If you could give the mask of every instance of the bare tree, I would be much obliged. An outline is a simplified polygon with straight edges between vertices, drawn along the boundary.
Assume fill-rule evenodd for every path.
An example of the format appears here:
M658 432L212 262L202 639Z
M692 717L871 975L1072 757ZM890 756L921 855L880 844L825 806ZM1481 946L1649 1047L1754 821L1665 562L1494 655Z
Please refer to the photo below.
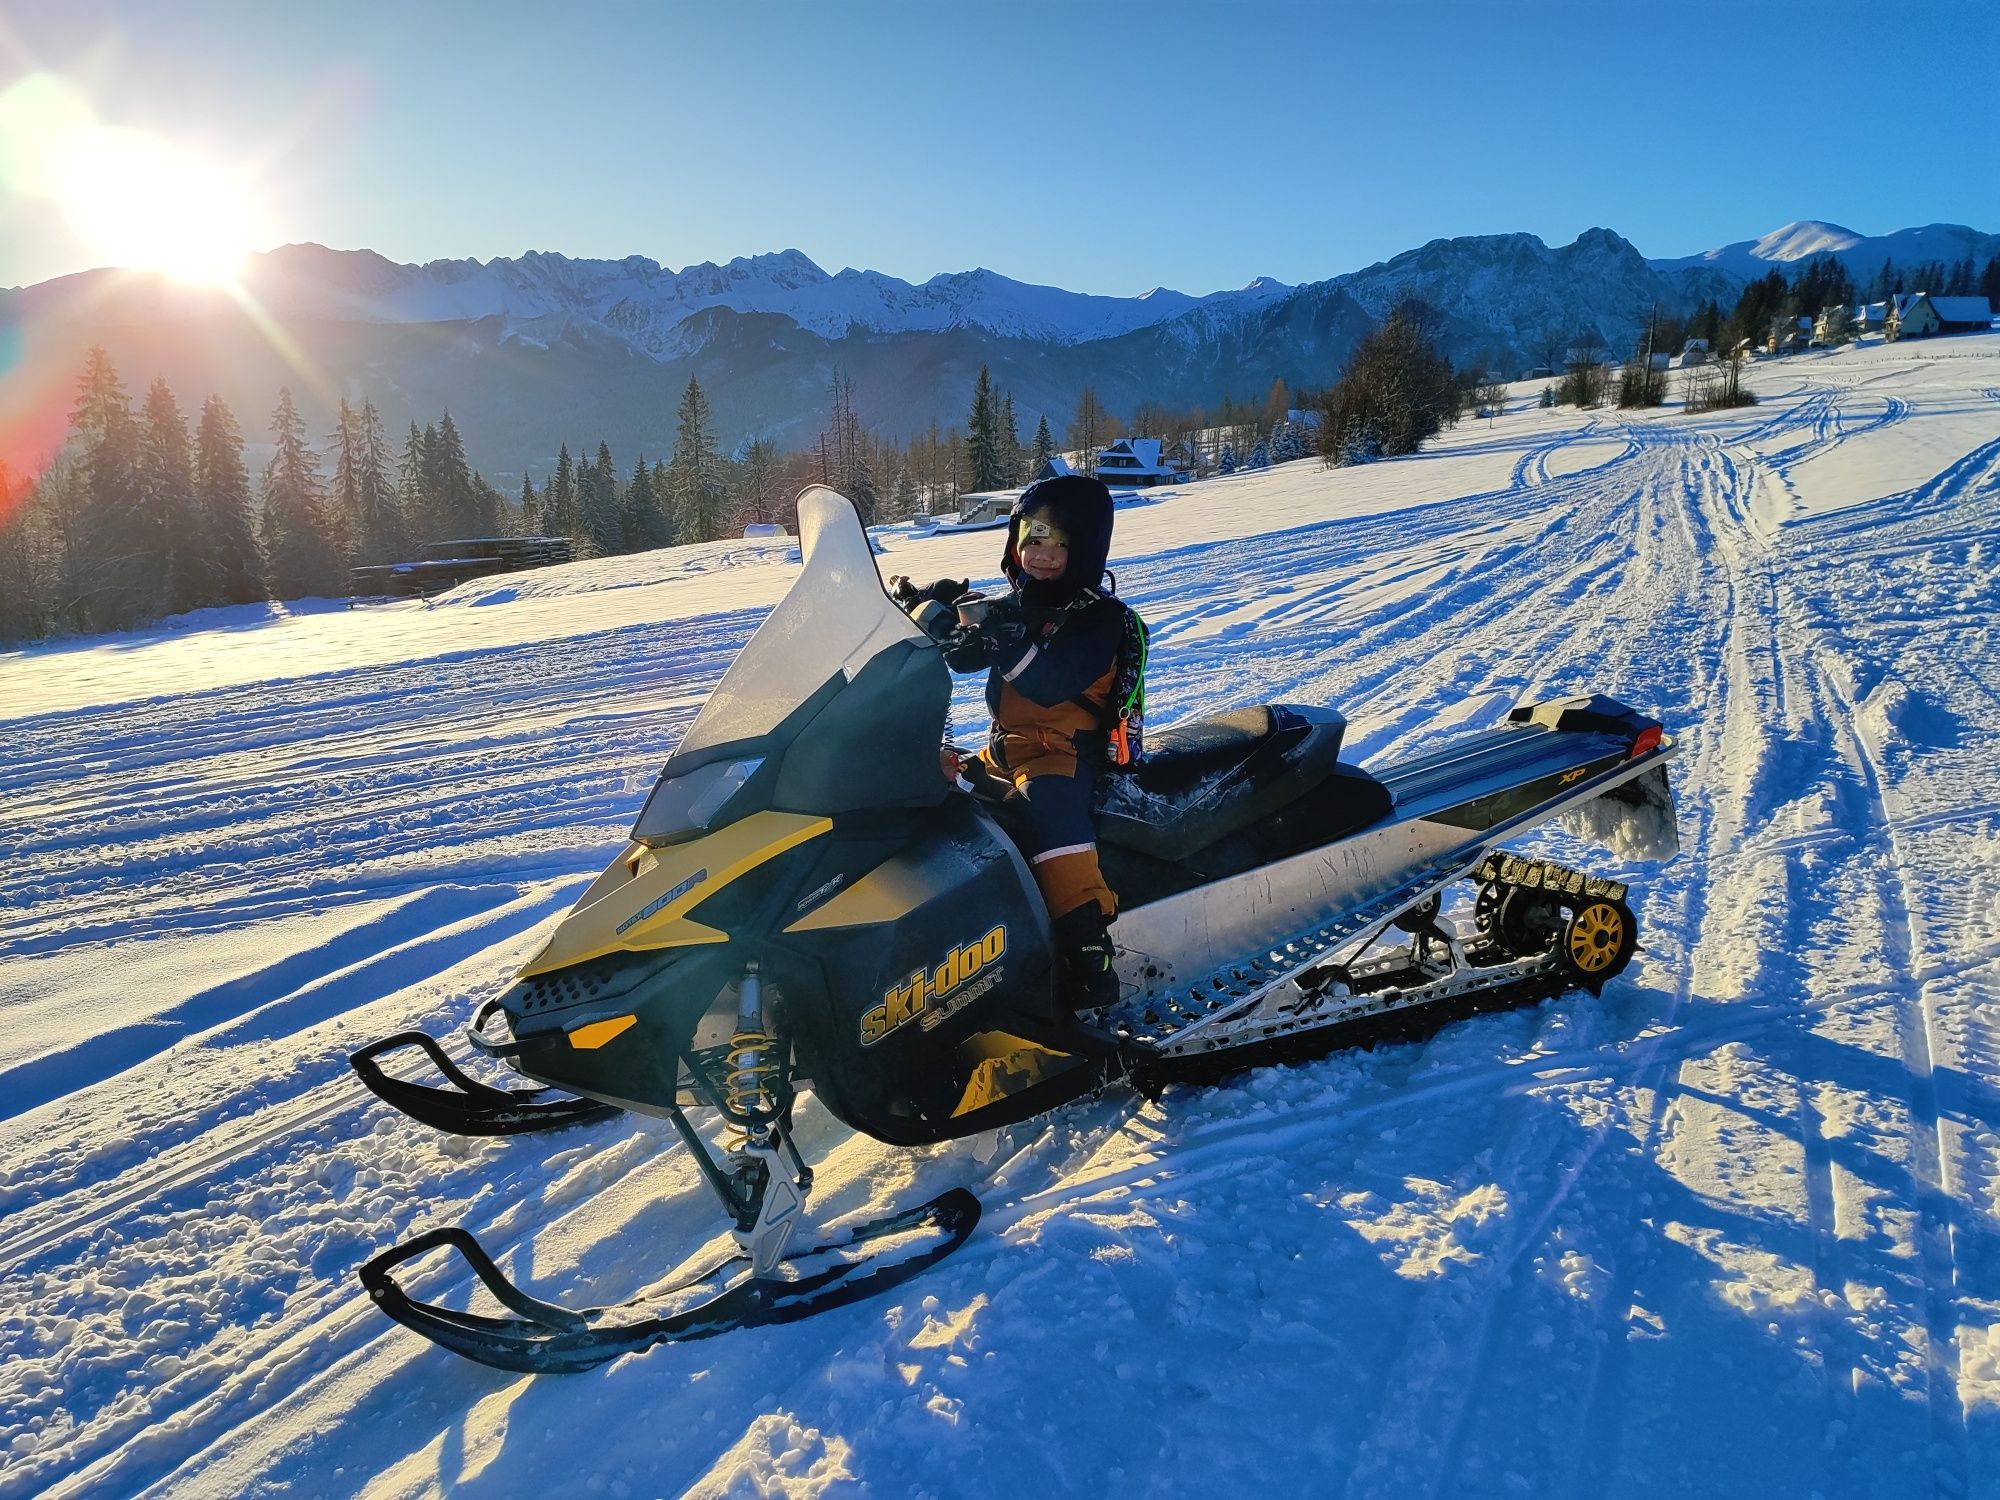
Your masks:
M1558 401L1586 408L1599 406L1605 398L1608 381L1604 360L1607 351L1602 336L1594 326L1586 325L1575 334L1566 355L1565 374L1557 393Z
M1111 439L1111 420L1092 387L1086 385L1080 393L1074 415L1066 431L1066 446L1079 454L1079 468L1086 473L1095 475L1099 452Z

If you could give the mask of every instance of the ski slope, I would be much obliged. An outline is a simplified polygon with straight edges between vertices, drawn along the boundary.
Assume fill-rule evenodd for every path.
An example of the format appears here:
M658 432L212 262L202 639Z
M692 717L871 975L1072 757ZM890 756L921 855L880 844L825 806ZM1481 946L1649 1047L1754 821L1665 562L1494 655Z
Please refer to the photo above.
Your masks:
M796 570L795 543L717 544L475 582L428 605L215 612L142 633L0 657L0 813L9 838L0 935L0 1495L1094 1495L1975 1496L2000 1494L2000 455L2000 337L1859 348L1754 367L1755 409L1705 416L1538 411L1526 386L1499 420L1464 424L1419 457L1329 473L1310 463L1197 484L1120 509L1113 561L1153 630L1156 723L1252 701L1328 701L1350 714L1355 758L1397 755L1521 701L1600 690L1657 714L1679 738L1680 859L1631 866L1550 831L1536 847L1635 884L1645 950L1605 993L1455 1025L1430 1041L1252 1074L1226 1089L1085 1102L993 1137L907 1153L852 1136L809 1102L800 1115L822 1217L856 1216L966 1183L987 1205L982 1227L958 1256L876 1301L566 1377L518 1378L458 1361L381 1318L352 1279L370 1253L435 1223L465 1223L541 1296L615 1302L716 1242L722 1222L665 1122L625 1118L537 1141L439 1137L372 1100L343 1062L360 1042L413 1025L448 1035L603 864L711 683ZM883 532L884 572L992 576L999 533L931 537Z

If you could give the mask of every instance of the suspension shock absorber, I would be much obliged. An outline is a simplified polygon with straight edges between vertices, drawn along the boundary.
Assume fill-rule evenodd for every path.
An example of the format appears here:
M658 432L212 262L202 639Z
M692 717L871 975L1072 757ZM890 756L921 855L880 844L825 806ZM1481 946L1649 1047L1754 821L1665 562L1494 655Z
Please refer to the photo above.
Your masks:
M782 1066L775 1040L769 1033L763 1011L761 983L757 962L748 963L740 983L738 1016L728 1050L724 1086L724 1098L730 1109L744 1115L770 1111L778 1105L770 1082ZM769 1134L769 1127L745 1127L745 1133L753 1144L763 1144Z
M731 1187L723 1194L736 1215L735 1236L750 1261L753 1277L773 1277L785 1246L802 1213L813 1175L789 1136L790 1087L782 1042L774 1036L765 1016L758 964L749 962L740 981L738 1013L722 1082L722 1100L741 1141L730 1154Z

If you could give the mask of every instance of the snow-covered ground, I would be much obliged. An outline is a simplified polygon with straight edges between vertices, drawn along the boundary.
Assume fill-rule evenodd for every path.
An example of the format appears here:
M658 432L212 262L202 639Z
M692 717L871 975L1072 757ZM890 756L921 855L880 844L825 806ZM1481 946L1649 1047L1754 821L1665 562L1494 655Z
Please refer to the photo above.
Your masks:
M805 1323L656 1351L583 1376L520 1378L461 1362L387 1322L358 1294L352 1271L373 1251L434 1223L464 1222L544 1296L615 1302L714 1240L720 1220L665 1124L628 1117L544 1141L476 1142L433 1135L367 1096L343 1063L354 1045L411 1024L449 1033L602 864L706 690L795 570L791 543L722 544L474 583L429 605L205 615L150 632L0 657L0 1019L0 1495L1341 1494L1364 1497L2000 1495L2000 714L2000 337L1858 349L1754 367L1758 408L1703 417L1533 410L1530 385L1500 421L1466 423L1419 457L1330 474L1309 463L1192 486L1119 512L1120 583L1154 625L1157 722L1255 700L1327 701L1350 712L1359 759L1402 752L1524 699L1599 689L1656 712L1687 747L1674 769L1686 853L1668 866L1625 865L1549 833L1545 847L1636 883L1646 951L1605 993L1456 1025L1429 1042L1256 1073L1225 1089L1085 1103L983 1142L899 1153L803 1110L822 1214L850 1215L968 1183L988 1206L973 1242L907 1287ZM1000 535L888 532L884 571L990 575Z

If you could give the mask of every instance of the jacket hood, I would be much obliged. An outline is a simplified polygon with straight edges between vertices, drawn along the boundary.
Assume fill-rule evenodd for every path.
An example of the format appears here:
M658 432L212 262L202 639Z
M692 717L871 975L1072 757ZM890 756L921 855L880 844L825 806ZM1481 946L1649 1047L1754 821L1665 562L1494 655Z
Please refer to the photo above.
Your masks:
M1010 511L1002 562L1003 575L1026 597L1041 596L1036 602L1061 603L1101 584L1107 563L1113 525L1113 508L1109 487L1095 478L1074 474L1047 478L1027 487ZM1069 535L1069 561L1063 577L1045 584L1032 578L1022 567L1017 548L1019 519L1033 512L1042 512Z

